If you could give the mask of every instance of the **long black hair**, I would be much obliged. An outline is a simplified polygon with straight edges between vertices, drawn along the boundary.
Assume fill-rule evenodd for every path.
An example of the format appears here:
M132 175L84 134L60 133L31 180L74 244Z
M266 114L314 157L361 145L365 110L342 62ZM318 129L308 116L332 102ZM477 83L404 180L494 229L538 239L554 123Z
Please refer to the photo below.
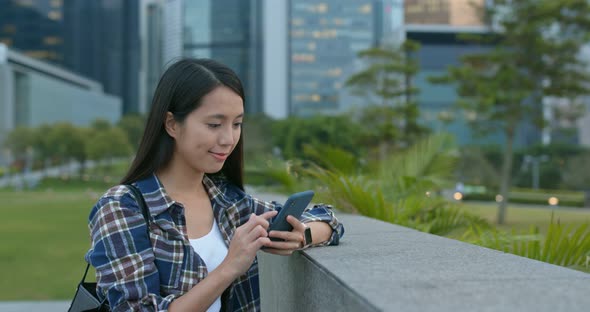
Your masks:
M132 183L147 177L169 163L173 155L175 142L165 130L165 121L167 112L171 112L177 122L183 122L189 113L201 106L201 99L207 94L217 87L222 86L228 87L245 100L242 83L236 74L230 68L214 60L185 58L171 65L163 74L155 91L151 108L136 156L128 172L122 180L121 184ZM243 189L243 134L241 133L237 145L224 164L219 174L225 176L230 182Z

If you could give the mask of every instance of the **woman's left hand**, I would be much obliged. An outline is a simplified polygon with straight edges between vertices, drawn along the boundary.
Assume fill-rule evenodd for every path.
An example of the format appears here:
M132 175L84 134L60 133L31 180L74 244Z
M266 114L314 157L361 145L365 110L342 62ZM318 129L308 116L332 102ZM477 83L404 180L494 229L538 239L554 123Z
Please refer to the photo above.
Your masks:
M290 215L287 217L287 221L294 227L292 231L269 231L269 237L282 239L285 241L273 241L263 249L266 252L279 255L289 255L293 253L293 251L303 248L305 241L305 230L307 226L294 217Z

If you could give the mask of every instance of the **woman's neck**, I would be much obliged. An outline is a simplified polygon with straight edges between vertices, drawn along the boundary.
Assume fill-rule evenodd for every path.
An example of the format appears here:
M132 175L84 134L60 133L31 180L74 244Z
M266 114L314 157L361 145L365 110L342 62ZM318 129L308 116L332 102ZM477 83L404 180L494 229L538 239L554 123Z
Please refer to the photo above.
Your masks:
M195 191L199 192L204 191L203 180L204 176L204 172L198 172L177 161L172 160L169 165L163 168L156 173L168 194L195 194Z

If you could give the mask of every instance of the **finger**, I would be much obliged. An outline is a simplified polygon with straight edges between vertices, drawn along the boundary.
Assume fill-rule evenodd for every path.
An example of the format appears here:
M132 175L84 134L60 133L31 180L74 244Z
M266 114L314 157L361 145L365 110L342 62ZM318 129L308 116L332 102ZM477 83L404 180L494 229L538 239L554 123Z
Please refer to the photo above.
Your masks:
M261 224L257 225L247 234L246 238L248 242L251 242L255 241L260 238L264 238L268 236L268 234L266 230Z
M253 228L257 225L256 219L256 215L255 214L251 214L246 222L239 227L238 226L238 230L242 229L241 230L246 232L247 233L251 232Z
M269 211L257 216L256 214L252 213L249 218L247 222L242 225L241 227L243 227L246 232L250 232L252 229L258 225L262 225L265 229L269 227L267 219L274 217L277 213L276 211Z
M275 210L270 211L264 212L264 213L259 215L259 217L261 217L266 220L270 219L275 216L276 216L278 212Z
M267 247L269 248L281 250L297 250L301 248L302 246L301 242L291 241L282 242L276 241L271 241L272 243Z
M262 248L263 247L269 247L272 243L272 241L267 237L259 237L254 243L255 247L257 250Z
M270 224L268 220L269 219L273 217L277 214L277 211L269 211L259 215L255 215L254 219L256 219L252 222L255 222L257 224L262 225L265 230L269 228Z
M300 221L296 218L290 215L287 217L287 221L293 226L294 230L296 230L299 232L303 233L305 230L305 225Z
M286 241L292 241L303 242L303 236L302 234L298 232L278 231L270 231L269 234L270 237L278 238L282 239Z

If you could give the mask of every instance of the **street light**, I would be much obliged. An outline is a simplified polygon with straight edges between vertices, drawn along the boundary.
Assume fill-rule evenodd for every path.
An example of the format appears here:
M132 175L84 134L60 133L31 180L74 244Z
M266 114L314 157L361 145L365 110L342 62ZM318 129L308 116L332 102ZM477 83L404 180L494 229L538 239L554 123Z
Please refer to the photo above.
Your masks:
M549 160L549 157L546 155L535 156L529 155L525 155L523 160L523 164L522 165L521 170L526 171L528 170L528 167L530 163L532 166L532 185L535 190L539 188L540 172L539 165L541 162L545 162Z

